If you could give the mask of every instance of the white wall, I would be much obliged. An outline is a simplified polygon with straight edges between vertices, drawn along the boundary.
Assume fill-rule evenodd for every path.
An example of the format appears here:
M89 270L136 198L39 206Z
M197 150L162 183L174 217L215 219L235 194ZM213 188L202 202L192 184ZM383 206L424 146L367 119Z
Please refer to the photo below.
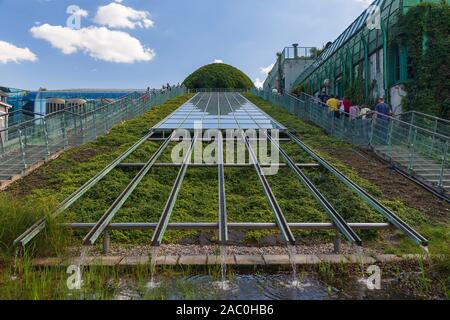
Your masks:
M0 106L0 130L8 128L7 127L8 121L8 117L3 115L7 113L7 108L3 106ZM5 142L7 138L7 132L1 131L0 131L0 140L1 138L3 142Z

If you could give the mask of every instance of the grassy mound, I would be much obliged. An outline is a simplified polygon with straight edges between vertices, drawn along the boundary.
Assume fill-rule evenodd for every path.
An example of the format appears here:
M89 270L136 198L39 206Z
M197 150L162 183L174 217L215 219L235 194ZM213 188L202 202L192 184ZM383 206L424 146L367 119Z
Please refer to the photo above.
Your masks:
M249 77L244 73L235 67L221 63L214 63L202 67L190 75L183 83L186 87L191 89L206 88L240 89L249 89L254 86Z

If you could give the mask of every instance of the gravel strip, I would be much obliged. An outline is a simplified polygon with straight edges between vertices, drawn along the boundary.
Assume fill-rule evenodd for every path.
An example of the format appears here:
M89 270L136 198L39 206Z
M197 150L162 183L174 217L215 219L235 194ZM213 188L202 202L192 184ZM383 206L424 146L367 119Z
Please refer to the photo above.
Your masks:
M206 245L208 246L191 245L167 244L161 246L158 251L158 255L176 256L177 255L187 256L204 255L220 255L220 247L217 245ZM227 255L288 255L288 250L286 246L269 246L261 247L239 246L227 246ZM154 250L151 246L128 246L112 245L107 256L131 256L135 257L151 255ZM333 244L300 245L293 247L293 252L297 254L307 255L328 254L333 254L334 248ZM382 253L370 248L361 248L342 243L341 248L341 254L362 254L371 256ZM70 250L70 256L78 256L81 252L81 247L75 247ZM93 247L88 256L102 256L101 250Z

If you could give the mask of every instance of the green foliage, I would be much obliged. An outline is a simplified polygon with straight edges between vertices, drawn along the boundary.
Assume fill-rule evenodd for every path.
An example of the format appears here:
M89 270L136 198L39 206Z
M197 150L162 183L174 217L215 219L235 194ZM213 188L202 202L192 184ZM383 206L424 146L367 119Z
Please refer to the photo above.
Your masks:
M447 3L437 4L433 4L425 3L412 8L404 15L400 17L398 27L399 34L397 41L407 48L410 59L409 68L409 78L412 80L406 84L406 88L408 95L404 102L404 108L407 110L413 110L420 111L435 115L443 118L450 119L450 14L450 7Z
M29 248L29 252L36 253L42 256L53 255L57 255L64 252L67 241L66 233L62 229L57 227L57 221L49 216L54 205L53 201L49 199L44 200L36 199L28 201L22 201L5 194L0 194L0 258L10 256L14 253L14 249L11 245L18 235L25 231L27 227L33 224L40 218L47 217L48 221L46 232L33 247Z
M109 135L103 136L92 142L66 152L59 158L42 167L31 175L16 183L7 191L7 195L17 199L17 203L23 203L33 207L37 203L46 203L51 211L60 202L77 189L140 138L155 124L178 108L190 96L184 96L153 108L144 115L113 128ZM217 194L217 172L214 168L205 169L189 168L171 218L171 222L217 222L218 201ZM225 176L227 195L227 208L230 222L273 222L274 218L254 170L226 168ZM174 168L154 168L143 180L112 222L157 222L170 192L178 170ZM281 168L277 175L268 177L271 186L289 222L330 222L329 218L314 198L288 168ZM64 220L72 222L96 222L137 173L134 169L126 170L118 168L114 170L87 193L64 214ZM323 169L305 169L304 171L343 216L351 222L383 222L382 217L368 206L337 179ZM341 148L349 145L330 136L318 127L300 120L286 111L250 94L245 96L283 124L292 129L311 147L318 150ZM320 154L369 192L382 199L382 192L371 183L359 177L357 173L332 157L332 153ZM400 201L383 201L408 222L414 225L421 225L428 222L424 215L408 207ZM137 244L148 243L152 234L147 232L114 231L112 235L113 241L122 244ZM148 141L135 151L126 162L145 162L160 144ZM296 162L307 163L313 160L292 142L282 142L285 150ZM199 233L173 230L166 234L164 241L172 243L182 240L197 239ZM28 219L17 223L21 230L12 228L5 243L10 243L12 239L45 213L37 215L17 215ZM255 243L267 236L277 235L277 231L257 231L247 234L246 240ZM330 239L332 232L303 232L297 238L305 240L308 236ZM159 162L169 162L173 143L160 158ZM362 233L365 239L376 239L377 233ZM0 199L6 213L10 204L9 200ZM75 239L74 243L78 244L80 239Z
M186 87L191 89L208 88L235 89L249 89L254 87L254 85L248 76L238 69L229 65L221 63L214 63L202 67L190 75L183 83Z

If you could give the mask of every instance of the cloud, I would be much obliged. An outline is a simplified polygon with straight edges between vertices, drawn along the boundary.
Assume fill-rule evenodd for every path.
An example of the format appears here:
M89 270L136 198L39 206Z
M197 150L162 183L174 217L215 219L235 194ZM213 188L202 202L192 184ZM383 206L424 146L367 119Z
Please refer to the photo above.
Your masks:
M5 64L9 62L14 62L18 63L21 61L29 61L33 62L37 60L37 56L31 51L27 48L20 48L14 45L4 41L0 41L0 63Z
M83 28L78 30L60 26L56 26L45 24L44 25L36 26L29 30L35 38L42 39L48 42L54 47L62 51L63 54L69 55L81 51L96 59L118 63L133 63L139 61L149 61L154 58L155 52L151 49L144 47L139 40L122 31L113 31L103 27L92 27Z
M223 64L224 62L224 61L220 59L216 59L212 62L215 63Z
M261 67L260 70L261 73L266 75L270 73L269 72L273 69L274 65L274 63L270 64L269 66L265 67Z
M154 26L154 22L150 18L150 13L147 11L139 11L127 6L120 4L121 1L116 1L104 6L100 6L97 11L94 21L100 25L118 29L125 28L131 29L140 28L150 28Z
M254 82L255 87L259 89L263 88L264 81L258 78L256 78Z
M367 7L371 5L374 1L375 0L354 0L355 2L360 3L363 7Z

